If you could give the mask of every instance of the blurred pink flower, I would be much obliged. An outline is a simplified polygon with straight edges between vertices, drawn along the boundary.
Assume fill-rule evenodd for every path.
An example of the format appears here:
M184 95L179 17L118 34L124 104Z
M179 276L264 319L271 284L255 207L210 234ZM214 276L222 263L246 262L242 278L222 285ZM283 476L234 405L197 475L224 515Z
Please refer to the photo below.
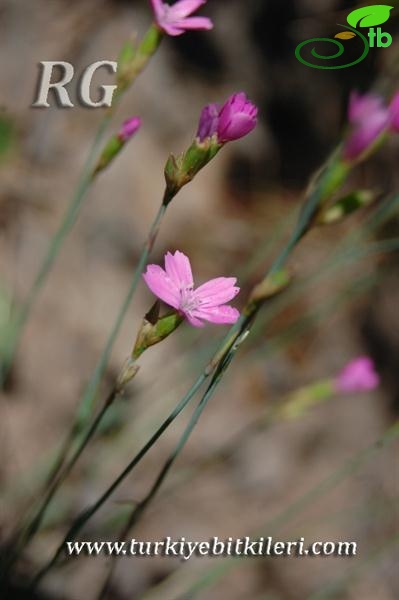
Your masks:
M210 104L204 107L201 114L197 136L202 143L205 139L216 135L219 143L223 143L235 140L245 136L253 130L257 123L258 108L247 98L246 93L240 92L232 95L221 108L217 103Z
M142 122L141 118L137 116L134 116L125 121L122 125L118 133L118 136L123 142L127 142L131 137L137 133L141 126Z
M390 104L389 108L391 128L393 132L399 132L399 92L397 92L394 96Z
M378 387L380 380L379 376L376 371L374 363L370 357L366 356L361 356L348 363L344 369L340 372L335 381L335 386L338 391L343 393L354 392L358 392L372 390Z
M208 0L180 0L172 5L162 2L162 0L151 0L153 10L158 27L171 36L178 36L184 33L188 30L209 30L213 28L213 23L208 17L191 17L190 15L194 12Z
M346 159L351 161L356 159L368 149L384 131L389 127L391 118L389 110L384 103L382 98L373 94L369 94L359 95L356 91L350 95L348 118L349 122L352 127L352 131L345 145L344 151L344 155Z
M150 290L160 299L184 315L191 325L195 327L204 327L203 320L218 324L234 324L240 316L238 310L226 304L239 293L239 288L235 286L237 279L221 277L209 281L194 290L194 284L190 261L183 253L176 251L174 255L169 252L165 255L165 270L157 265L148 265L147 270L143 277Z

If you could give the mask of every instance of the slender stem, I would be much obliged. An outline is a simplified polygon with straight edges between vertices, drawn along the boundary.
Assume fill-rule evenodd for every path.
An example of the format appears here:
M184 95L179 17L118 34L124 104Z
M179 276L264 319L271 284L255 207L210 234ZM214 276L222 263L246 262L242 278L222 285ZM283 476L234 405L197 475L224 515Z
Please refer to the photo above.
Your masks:
M156 239L167 207L162 203L152 224L146 241L142 250L140 258L127 293L120 308L104 348L91 378L84 392L76 418L76 424L79 428L85 425L92 412L97 389L108 363L113 347L122 325L142 274L147 263L148 258Z
M96 368L83 396L82 402L65 442L56 461L58 473L62 468L73 444L89 418L91 414L97 388L107 364L115 341L127 312L141 275L145 267L150 252L157 236L166 207L162 204L152 225L129 289L118 314L105 347ZM58 477L55 477L55 468L53 468L50 475L45 484L46 494L39 510L28 528L28 542L35 535L50 503L56 492L65 480L71 471L90 440L93 436L107 411L111 403L108 399L87 432L78 448Z
M223 361L219 366L215 373L207 390L195 409L191 418L178 443L166 461L153 485L145 497L136 505L123 529L119 539L122 541L126 539L131 531L141 518L143 514L156 495L172 466L179 455L185 446L191 434L199 420L209 400L213 396L213 391L227 366L227 362ZM114 556L110 569L103 586L101 589L97 600L103 600L110 586L115 565Z
M23 527L16 544L15 551L11 553L7 561L7 571L15 563L19 556L21 551L26 548L40 527L48 507L59 488L67 478L86 447L96 432L104 416L116 398L119 392L118 388L114 388L110 393L101 409L88 430L82 438L75 451L68 462L53 480L52 484L47 488L47 492L34 515L30 520L27 526Z
M39 268L31 288L23 305L16 316L15 321L9 331L9 339L6 340L4 352L0 367L0 386L3 386L12 363L25 325L38 296L49 274L65 240L74 225L84 201L87 192L93 180L92 169L99 145L110 120L111 116L107 114L101 122L89 152L81 177L74 194L68 206L62 221L51 241L49 247Z
M34 579L32 585L34 589L50 569L51 569L63 552L67 541L73 539L86 523L108 499L118 487L126 478L140 461L148 452L162 434L178 416L200 388L206 379L206 375L201 375L183 399L179 403L145 445L141 449L127 466L95 503L80 513L68 531L66 535L54 554L47 564L41 569Z

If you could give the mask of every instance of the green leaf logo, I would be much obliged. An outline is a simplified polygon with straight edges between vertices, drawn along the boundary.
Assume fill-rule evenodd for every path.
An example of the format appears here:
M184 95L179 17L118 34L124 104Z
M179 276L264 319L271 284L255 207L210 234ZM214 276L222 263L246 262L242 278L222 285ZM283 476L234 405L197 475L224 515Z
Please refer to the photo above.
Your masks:
M348 15L347 20L350 25L355 28L358 26L363 27L371 27L383 24L389 19L392 6L384 5L371 5L354 10Z

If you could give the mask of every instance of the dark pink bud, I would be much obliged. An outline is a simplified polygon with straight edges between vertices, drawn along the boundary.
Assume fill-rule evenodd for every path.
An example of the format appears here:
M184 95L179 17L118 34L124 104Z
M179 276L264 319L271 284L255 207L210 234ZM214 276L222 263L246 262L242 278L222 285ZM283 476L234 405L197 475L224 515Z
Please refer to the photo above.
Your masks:
M119 139L126 143L131 137L137 133L141 126L142 122L141 118L137 116L134 116L125 121L122 125L118 133Z
M222 143L235 140L245 136L253 130L257 123L257 119L258 109L252 102L247 99L245 93L241 92L233 95L227 100L220 111L218 129L218 140Z
M203 108L200 119L197 135L201 142L217 133L218 129L219 121L220 105L216 103L211 103Z

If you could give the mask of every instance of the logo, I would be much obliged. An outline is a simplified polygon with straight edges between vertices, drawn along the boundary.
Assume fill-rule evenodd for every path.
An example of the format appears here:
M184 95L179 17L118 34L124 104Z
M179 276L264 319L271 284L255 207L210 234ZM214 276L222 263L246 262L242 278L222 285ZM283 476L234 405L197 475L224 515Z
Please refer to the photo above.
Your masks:
M384 32L379 26L388 21L393 7L386 5L373 5L354 10L348 15L347 19L348 25L337 24L345 30L334 35L335 39L327 38L313 38L305 41L299 44L295 51L296 58L303 64L309 67L313 68L329 70L346 68L351 67L359 63L367 57L371 47L385 48L390 46L392 42L392 36L388 33ZM337 59L343 55L345 50L345 45L339 40L343 40L346 42L360 37L361 46L360 47L361 55L356 59L349 63L343 64L315 64L309 60L316 59L320 61L329 61ZM309 59L304 57L304 48L310 44L320 43L321 42L333 44L339 49L333 54L325 55L318 53L314 45L311 50ZM368 32L361 33L357 28L368 28Z

